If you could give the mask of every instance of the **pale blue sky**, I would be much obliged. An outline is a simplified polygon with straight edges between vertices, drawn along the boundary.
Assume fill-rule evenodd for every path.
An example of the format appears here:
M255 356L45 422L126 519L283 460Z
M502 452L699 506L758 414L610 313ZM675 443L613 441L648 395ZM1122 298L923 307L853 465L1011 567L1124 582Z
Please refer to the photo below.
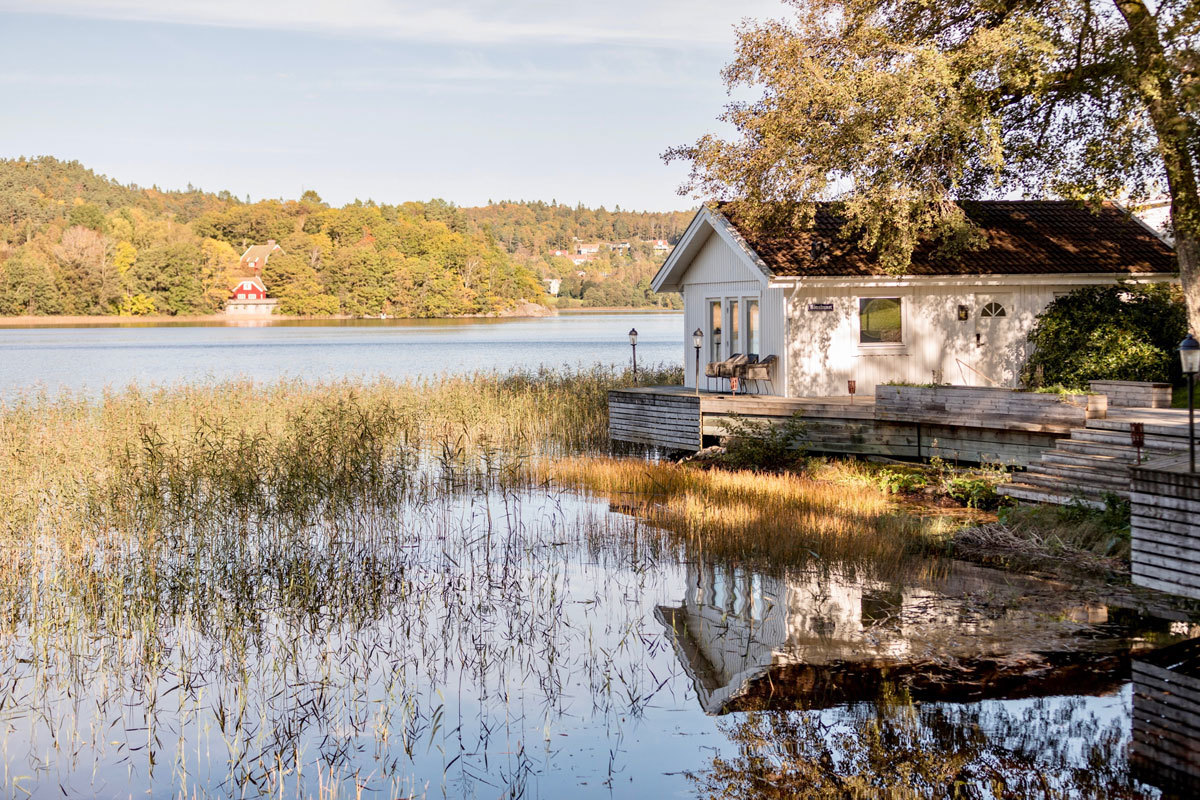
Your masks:
M121 181L175 188L188 184L253 197L295 197L310 187L336 205L358 198L390 202L439 196L467 206L493 199L534 199L661 210L695 205L674 193L684 174L682 165L663 166L659 153L711 130L726 97L718 71L733 56L733 27L743 16L781 15L779 0L552 2L544 0L340 0L0 0L0 157L47 154L74 159Z

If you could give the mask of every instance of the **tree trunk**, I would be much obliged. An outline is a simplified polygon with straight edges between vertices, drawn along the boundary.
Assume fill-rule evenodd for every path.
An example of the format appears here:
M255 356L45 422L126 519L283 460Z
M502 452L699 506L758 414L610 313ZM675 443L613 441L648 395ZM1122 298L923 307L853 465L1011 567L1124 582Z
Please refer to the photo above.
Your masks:
M1134 88L1145 104L1156 134L1168 181L1178 267L1187 305L1189 324L1192 331L1200 331L1200 190L1198 186L1196 164L1188 146L1192 138L1191 124L1183 112L1182 105L1175 87L1180 76L1168 58L1159 34L1157 21L1143 0L1115 0L1116 6L1128 25L1134 57L1131 67Z

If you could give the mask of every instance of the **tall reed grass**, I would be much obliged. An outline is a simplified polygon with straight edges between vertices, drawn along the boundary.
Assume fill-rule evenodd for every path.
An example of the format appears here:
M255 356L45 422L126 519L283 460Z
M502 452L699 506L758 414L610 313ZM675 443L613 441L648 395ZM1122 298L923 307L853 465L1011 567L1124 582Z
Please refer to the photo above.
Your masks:
M708 470L667 463L653 463L631 458L577 457L540 462L534 470L541 478L607 498L615 507L640 516L653 525L681 535L705 558L752 560L767 567L782 568L811 560L812 556L898 564L904 556L932 551L960 523L938 515L916 515L908 513L875 487L867 484L820 481L792 473L767 474L745 470Z

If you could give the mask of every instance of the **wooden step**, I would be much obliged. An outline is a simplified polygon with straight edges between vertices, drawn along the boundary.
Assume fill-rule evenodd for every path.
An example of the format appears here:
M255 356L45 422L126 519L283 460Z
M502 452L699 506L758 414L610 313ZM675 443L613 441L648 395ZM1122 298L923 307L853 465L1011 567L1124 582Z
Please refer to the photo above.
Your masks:
M1131 463L1136 463L1137 451L1131 446L1126 445L1120 446L1082 440L1068 439L1058 441L1056 451L1082 455L1108 456L1126 459ZM1149 459L1169 456L1178 454L1175 450L1150 447L1143 447L1142 452L1142 458L1143 462Z
M1068 477L1037 472L1027 472L1021 476L1021 481L1026 484L1043 487L1051 491L1073 495L1081 495L1101 499L1105 493L1115 494L1121 496L1128 496L1128 489L1123 490L1115 486L1098 484L1088 477Z
M1068 505L1074 503L1080 504L1093 508L1102 509L1106 506L1101 499L1050 490L1045 487L1019 483L1009 483L997 487L998 494L1020 500L1034 502L1062 505Z
M1042 476L1051 480L1059 480L1074 481L1086 486L1093 486L1101 490L1129 491L1129 476L1127 472L1115 474L1087 466L1069 465L1059 465L1043 463L1029 467L1024 476L1027 483L1034 476Z
M1083 453L1057 449L1044 452L1041 457L1042 463L1075 466L1086 466L1116 475L1128 475L1129 468L1135 464L1136 456L1132 453L1101 454Z

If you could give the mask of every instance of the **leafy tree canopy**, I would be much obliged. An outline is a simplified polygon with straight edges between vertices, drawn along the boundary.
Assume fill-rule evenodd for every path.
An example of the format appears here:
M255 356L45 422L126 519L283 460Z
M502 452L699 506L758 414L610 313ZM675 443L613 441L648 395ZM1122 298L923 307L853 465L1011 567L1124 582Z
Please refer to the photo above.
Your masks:
M746 23L739 31L736 55L723 74L731 90L757 90L757 100L731 102L721 117L737 131L731 139L710 135L664 154L691 162L691 174L682 191L720 199L746 199L758 210L756 222L768 222L768 201L783 201L793 224L805 224L815 200L843 200L848 234L877 251L890 270L902 273L920 236L961 233L969 224L952 201L1017 193L1094 200L1124 195L1143 196L1158 182L1170 190L1179 261L1193 322L1200 322L1200 198L1196 192L1200 152L1199 5L1193 0L1162 0L1152 7L1140 0L926 0L784 0L794 11L788 19Z

